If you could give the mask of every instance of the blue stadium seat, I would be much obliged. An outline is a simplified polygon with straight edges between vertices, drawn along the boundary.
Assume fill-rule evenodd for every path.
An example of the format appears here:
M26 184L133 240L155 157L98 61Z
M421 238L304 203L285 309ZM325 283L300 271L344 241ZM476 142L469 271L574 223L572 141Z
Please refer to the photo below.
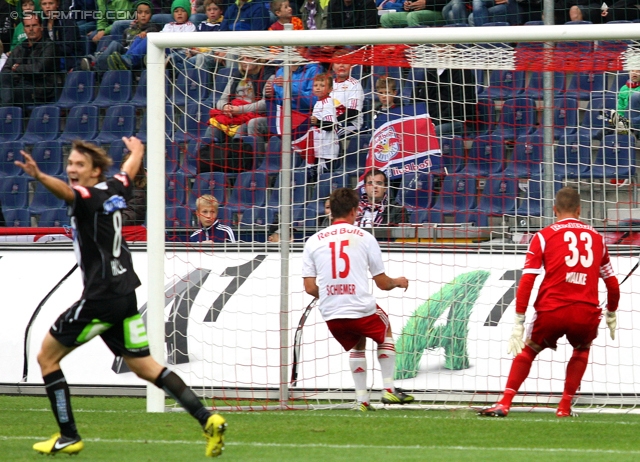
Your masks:
M440 146L442 157L441 168L437 171L441 171L447 174L456 172L463 168L465 160L465 155L464 140L458 136L443 136L440 140Z
M434 175L429 173L419 172L413 173L404 173L401 187L396 198L397 203L404 206L407 210L412 211L419 209L425 209L430 208L433 204L433 198L435 197L434 186Z
M272 174L280 171L282 163L282 142L280 136L273 136L269 138L264 157L260 162L257 168L257 170L268 172Z
M312 207L306 207L293 207L292 225L295 231L302 231L305 229L309 229L314 230L318 227L317 216L317 212L316 208Z
M90 103L94 99L95 85L95 73L91 71L74 71L66 75L65 82L60 96L57 101L52 105L65 109L69 109L79 105L85 105Z
M629 74L626 72L618 72L611 81L609 88L608 86L608 91L616 95L620 90L622 86L624 86L629 79Z
M89 141L95 139L98 133L99 115L99 110L97 106L89 105L78 105L71 108L66 117L64 130L58 140L66 144L70 144L76 139Z
M495 108L493 100L484 97L478 99L476 106L476 111L477 113L474 119L466 121L465 125L469 136L480 136L488 134L493 131L496 117L495 114Z
M210 73L197 68L193 68L179 73L173 85L169 87L169 92L166 99L177 106L186 107L191 104L203 101L207 101L210 95L211 91L209 87L209 77Z
M126 104L131 100L132 94L132 72L128 70L110 70L105 72L102 78L96 99L91 102L91 104L102 108L108 108L115 105Z
M133 136L135 129L135 107L131 105L126 105L122 104L109 107L103 120L100 132L93 141L102 144L109 144L124 137L129 137Z
M174 122L173 139L175 142L186 143L194 139L199 139L203 137L208 127L208 110L202 105L196 103L194 104L189 104L184 114L175 107L173 112Z
M186 205L187 201L188 179L185 174L181 172L179 172L172 174L166 174L165 189L166 192L165 197L167 206L171 206L174 207L178 205Z
M70 218L67 214L67 207L63 208L60 208L44 210L39 216L37 220L38 224L38 227L62 227L70 225Z
M318 176L318 181L315 190L315 196L311 199L320 200L329 197L332 191L339 188L348 186L348 178L345 174L337 172L331 173L323 173Z
M475 209L477 202L476 197L477 193L476 178L467 175L453 174L445 177L443 181L442 187L433 207L428 210L427 222L444 223L444 216L453 216L456 212L460 212Z
M246 171L238 174L230 196L227 201L225 208L233 212L240 212L248 208L256 206L261 206L265 205L266 198L267 178L267 174L262 171Z
M129 151L122 139L118 140L111 141L108 151L108 153L111 158L113 162L112 167L106 176L112 176L115 174L120 172L122 163L125 156Z
M27 208L29 197L29 184L30 178L24 175L20 176L9 176L0 178L0 204L2 204L3 209L16 208Z
M501 70L494 69L489 72L489 84L485 94L487 98L494 99L505 100L519 96L524 92L525 82L525 71Z
M605 90L605 75L602 73L583 72L575 74L570 81L566 91L565 96L571 98L584 101L590 99L594 94L599 95Z
M239 220L238 235L238 240L242 242L267 242L270 230L270 225L276 221L276 210L271 208L261 207L251 207L243 211L241 219Z
M630 126L635 129L640 129L640 92L635 92L631 94L629 102L629 114Z
M3 107L0 107L0 142L15 141L19 139L22 134L22 108L10 106Z
M6 142L0 143L0 177L22 175L23 171L20 167L16 166L14 162L17 160L22 160L21 150L25 149L24 143L17 141Z
M504 167L505 153L505 147L502 139L493 135L486 135L475 138L466 162L458 173L464 174L469 176L484 177L501 173Z
M180 164L180 144L173 143L169 140L165 140L165 174L175 173L179 170ZM145 155L145 160L147 157Z
M294 207L304 205L306 201L306 174L304 170L301 169L292 171L292 180L291 201ZM275 183L273 188L269 194L267 200L267 206L272 208L280 206L280 191L282 172L280 172L276 177Z
M543 93L544 89L543 80L543 72L531 72L529 82L524 91L524 96L539 100L543 99ZM553 73L553 87L554 93L558 93L563 94L565 90L565 74L560 72ZM539 43L538 41L533 43Z
M64 174L63 156L62 143L56 139L52 141L42 141L35 144L32 150L31 155L38 165L41 171L52 176L60 176Z
M617 99L613 96L597 97L592 98L587 108L584 112L583 117L577 132L578 136L586 140L601 140L605 133L605 129L610 128L606 115L602 113L605 110L615 110L617 107Z
M554 156L554 177L559 180L586 178L588 177L591 164L591 143L585 144L576 136L568 136L570 137L561 138L556 148Z
M208 172L196 175L193 185L189 191L188 205L192 210L196 210L196 199L202 195L207 194L213 195L218 201L219 205L224 205L226 197L226 175L222 172Z
M537 133L532 135L525 135L517 138L514 147L513 161L508 162L503 174L506 178L535 178L541 176L541 164L543 160L543 136Z
M168 231L175 228L192 228L194 223L194 218L191 209L184 205L167 205L165 208L165 226Z
M489 226L488 218L492 216L502 216L506 214L513 215L516 211L518 191L518 179L512 178L488 178L480 195L480 200L475 210L457 212L455 222L469 223L473 223L477 226Z
M214 77L212 90L207 98L200 100L202 105L203 104L208 107L212 108L216 107L216 103L222 94L229 80L229 76L233 70L233 68L222 67L218 67Z
M408 71L409 72L407 77L404 81L404 85L399 93L403 98L411 99L416 97L415 90L415 86L418 85L424 86L426 79L426 74L424 68L415 68L411 67Z
M28 210L23 208L5 208L3 207L2 211L5 219L5 223L7 227L31 227L31 217Z
M594 161L591 167L591 177L595 179L606 179L615 180L620 182L625 180L633 182L633 178L635 174L635 138L631 138L630 135L618 135L614 134L605 136L603 140L603 145L599 147Z
M520 97L506 100L503 105L499 121L492 135L500 138L504 141L513 141L518 137L523 135L532 134L536 129L537 120L536 103L532 98Z
M58 198L39 182L35 182L35 191L31 202L28 207L29 213L33 215L40 215L43 211L51 209L62 208L66 206L66 204L64 200Z
M527 216L540 217L542 214L542 199L543 181L539 179L530 179L527 184L525 197L522 200L516 211L516 216ZM562 183L558 181L555 181L553 194L554 198L558 190L562 188Z
M578 122L578 110L579 108L577 99L562 97L557 97L554 99L553 112L553 121L554 139L558 139L563 136L572 135L577 132ZM538 129L542 134L542 126Z
M211 143L211 140L204 140L192 139L188 141L184 155L179 167L181 171L192 177L198 174L198 163L201 146ZM167 140L167 147L170 145L176 145L170 141L172 140Z
M147 70L145 69L141 72L139 80L136 87L135 92L130 102L133 105L139 108L146 108L147 104Z
M39 141L53 140L58 138L60 134L60 108L55 106L37 106L32 111L24 134L19 140L26 144L34 144Z

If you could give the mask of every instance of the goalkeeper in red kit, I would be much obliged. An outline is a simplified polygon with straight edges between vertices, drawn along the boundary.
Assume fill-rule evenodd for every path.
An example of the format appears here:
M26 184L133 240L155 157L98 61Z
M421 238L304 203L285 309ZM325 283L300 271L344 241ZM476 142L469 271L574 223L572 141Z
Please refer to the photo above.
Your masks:
M496 405L479 411L480 416L507 417L513 398L528 375L533 361L544 348L556 349L558 339L564 335L573 348L573 353L567 366L564 391L556 413L557 417L572 417L571 403L586 369L592 341L596 338L602 310L599 306L598 293L599 277L604 280L607 290L607 304L606 322L613 340L615 336L616 313L620 296L619 285L613 271L604 238L590 226L580 221L580 195L574 188L566 187L557 192L554 209L558 221L536 233L529 246L522 277L517 291L515 323L507 352L515 355L502 399ZM523 343L525 314L535 279L540 274L544 274L534 306L535 314L527 333L527 340Z

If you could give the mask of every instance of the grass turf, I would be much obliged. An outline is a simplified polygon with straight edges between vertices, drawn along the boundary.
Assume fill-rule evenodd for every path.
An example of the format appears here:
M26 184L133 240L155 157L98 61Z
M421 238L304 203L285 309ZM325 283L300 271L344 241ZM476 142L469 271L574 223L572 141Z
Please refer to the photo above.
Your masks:
M471 410L445 411L392 409L366 414L343 410L303 411L230 412L225 414L229 427L222 461L372 461L427 460L431 461L526 460L542 458L546 461L634 461L640 459L640 441L637 437L640 424L640 416L627 414L584 414L574 419L557 419L553 413L529 413L513 412L505 419L477 417ZM78 427L86 446L77 460L106 461L188 461L204 459L204 441L197 423L186 413L149 414L145 412L145 400L137 398L90 398L74 397L72 402ZM43 397L0 396L0 460L15 461L44 460L30 448L34 442L47 438L57 430L47 399Z

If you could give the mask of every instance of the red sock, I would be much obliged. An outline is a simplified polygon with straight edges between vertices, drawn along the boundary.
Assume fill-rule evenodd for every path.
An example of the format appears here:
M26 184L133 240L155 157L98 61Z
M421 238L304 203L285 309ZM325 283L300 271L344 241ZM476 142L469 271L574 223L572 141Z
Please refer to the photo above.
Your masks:
M515 395L528 375L533 361L536 357L538 353L527 345L526 345L521 353L514 358L508 378L504 395L502 399L499 403L507 406L511 406L511 403Z
M572 356L569 361L567 366L565 384L562 400L564 402L568 401L570 402L578 389L587 366L590 349L574 349Z

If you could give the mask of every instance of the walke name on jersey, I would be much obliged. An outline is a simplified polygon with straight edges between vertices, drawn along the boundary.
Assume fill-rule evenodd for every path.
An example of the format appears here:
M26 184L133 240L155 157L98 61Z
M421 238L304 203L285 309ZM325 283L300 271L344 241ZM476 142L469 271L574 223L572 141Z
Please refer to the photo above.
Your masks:
M566 274L566 282L574 284L585 285L586 285L586 281L587 275L586 273L570 272Z
M123 274L128 270L122 266L118 260L114 259L110 262L111 264L112 274L114 277Z
M328 296L335 295L340 295L347 294L352 295L356 293L356 286L353 284L337 284L333 285L326 285L326 292Z

